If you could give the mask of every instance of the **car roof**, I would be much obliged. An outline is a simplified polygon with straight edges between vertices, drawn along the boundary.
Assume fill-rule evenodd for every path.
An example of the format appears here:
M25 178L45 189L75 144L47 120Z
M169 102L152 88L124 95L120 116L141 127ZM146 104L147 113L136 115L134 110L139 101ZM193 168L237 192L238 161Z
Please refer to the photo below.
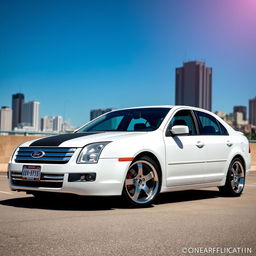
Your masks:
M152 105L150 106L145 106L129 107L125 108L115 109L112 111L126 110L133 109L150 108L167 108L171 109L173 108L178 109L182 108L194 110L205 111L211 113L212 113L212 112L205 109L195 107L191 106L181 105Z

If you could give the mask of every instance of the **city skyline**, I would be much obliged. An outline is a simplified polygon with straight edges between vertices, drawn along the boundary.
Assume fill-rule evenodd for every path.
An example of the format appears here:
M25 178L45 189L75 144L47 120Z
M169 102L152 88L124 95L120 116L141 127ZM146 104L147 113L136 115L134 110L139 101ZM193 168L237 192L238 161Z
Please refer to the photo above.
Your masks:
M40 132L63 132L67 131L70 132L77 128L72 126L70 120L63 120L63 116L48 116L50 115L42 116L40 114L40 102L36 101L31 101L25 102L25 95L21 93L12 94L12 103L13 109L7 106L2 106L0 109L0 131L11 131L11 130L19 132L25 131ZM214 112L223 119L235 129L249 133L255 133L256 119L256 95L254 98L248 99L248 120L247 117L247 106L241 105L237 106L233 106L233 112L227 113L220 110ZM114 110L114 108L108 108L104 109L90 109L90 121L99 116L110 111ZM212 102L211 96L205 95L199 100L203 102ZM18 117L13 119L13 112L20 112L20 117ZM199 73L194 68L189 67L189 72ZM192 96L197 100L201 93L199 89L196 97ZM20 122L15 125L16 119L20 119ZM210 74L212 74L212 68L206 68L210 70ZM21 99L22 101L21 107L19 104ZM198 64L198 61L191 64ZM196 107L205 108L202 106L198 106ZM189 105L185 103L180 105ZM205 67L205 63L201 63ZM177 68L176 72L181 68ZM191 104L191 106L195 106L195 104ZM194 89L198 88L196 85ZM8 129L7 127L12 127Z
M119 108L146 105L175 104L175 68L181 66L183 62L194 60L203 61L214 70L212 111L220 110L230 113L235 105L248 105L248 100L256 95L256 80L254 68L256 64L256 2L252 0L244 0L232 1L228 0L204 1L200 0L186 1L104 1L64 1L60 2L50 1L0 1L0 29L2 33L0 52L0 106L11 106L9 96L17 92L22 92L29 98L41 102L41 116L62 115L64 119L71 119L74 126L79 126L89 120L90 109L114 107Z

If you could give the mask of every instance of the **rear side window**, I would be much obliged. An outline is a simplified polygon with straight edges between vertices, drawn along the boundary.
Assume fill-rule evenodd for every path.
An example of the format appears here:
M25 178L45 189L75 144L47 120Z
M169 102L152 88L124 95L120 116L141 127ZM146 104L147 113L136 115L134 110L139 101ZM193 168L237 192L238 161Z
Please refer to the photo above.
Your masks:
M189 135L197 135L195 125L193 119L191 115L191 112L187 110L181 110L180 112L179 110L171 120L169 127L171 127L177 125L184 125L188 126L189 130Z
M206 113L198 111L193 111L196 113L199 123L199 129L200 135L223 135L220 124L214 117ZM226 130L224 127L223 128Z
M218 120L219 125L221 129L221 134L224 135L229 135L227 130Z

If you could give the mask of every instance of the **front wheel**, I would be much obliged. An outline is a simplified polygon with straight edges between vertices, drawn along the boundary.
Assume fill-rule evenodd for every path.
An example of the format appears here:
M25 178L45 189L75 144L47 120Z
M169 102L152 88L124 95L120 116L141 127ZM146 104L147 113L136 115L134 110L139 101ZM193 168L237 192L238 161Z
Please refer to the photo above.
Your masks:
M229 169L228 171L225 185L221 187L219 187L220 192L224 195L227 196L233 196L233 197L241 195L243 191L245 183L245 170L243 165L240 159L238 158L234 158L236 159L233 159L229 167Z
M123 195L127 201L133 205L139 205L143 206L151 204L159 192L161 183L160 173L158 165L150 157L144 156L139 159L134 161L129 168L125 179L123 191Z

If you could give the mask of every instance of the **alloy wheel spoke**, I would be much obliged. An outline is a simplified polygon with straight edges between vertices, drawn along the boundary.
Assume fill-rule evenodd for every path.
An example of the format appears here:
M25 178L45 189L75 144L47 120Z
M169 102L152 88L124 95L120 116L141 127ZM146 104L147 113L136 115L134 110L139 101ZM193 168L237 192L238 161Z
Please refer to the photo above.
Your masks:
M236 169L233 167L232 170L234 178L236 175L237 177L237 173L238 174Z
M244 177L240 177L238 183L242 185L244 184Z
M151 194L151 190L146 184L143 189L147 196L149 196Z
M144 177L146 182L154 178L154 175L152 171L150 172L145 176Z
M143 164L141 163L139 163L137 164L138 168L138 176L142 176L143 174Z
M125 184L128 185L134 185L135 183L135 179L133 178L131 179L126 179Z
M140 196L141 189L140 188L136 186L134 196L133 194L133 199L136 200L138 200L139 194Z

